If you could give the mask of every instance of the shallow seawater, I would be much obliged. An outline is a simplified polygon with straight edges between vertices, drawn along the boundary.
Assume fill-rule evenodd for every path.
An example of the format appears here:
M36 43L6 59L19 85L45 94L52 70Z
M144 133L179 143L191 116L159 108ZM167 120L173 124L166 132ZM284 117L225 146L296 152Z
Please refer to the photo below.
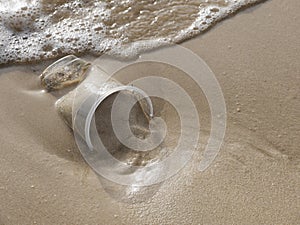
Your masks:
M84 0L0 0L0 64L34 61L53 58L68 54L76 54L86 52L99 55L110 50L112 54L117 54L122 56L133 55L144 49L152 48L169 43L177 43L200 33L221 19L235 12L241 7L255 3L262 0L143 0L123 0L119 1L103 0L88 1Z

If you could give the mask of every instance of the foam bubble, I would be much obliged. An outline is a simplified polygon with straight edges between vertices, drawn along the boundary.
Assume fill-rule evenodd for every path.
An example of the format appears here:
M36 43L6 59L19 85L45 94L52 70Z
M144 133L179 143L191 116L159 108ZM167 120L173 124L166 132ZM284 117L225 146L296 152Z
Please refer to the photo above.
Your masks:
M160 46L172 42L178 42L196 35L202 32L219 20L237 11L241 7L261 1L262 0L192 0L188 1L182 0L124 0L120 1L102 0L93 1L79 0L5 0L0 0L0 64L26 62L54 58L68 54L78 54L86 52L98 55L109 50L114 54L127 57L136 55L143 50Z

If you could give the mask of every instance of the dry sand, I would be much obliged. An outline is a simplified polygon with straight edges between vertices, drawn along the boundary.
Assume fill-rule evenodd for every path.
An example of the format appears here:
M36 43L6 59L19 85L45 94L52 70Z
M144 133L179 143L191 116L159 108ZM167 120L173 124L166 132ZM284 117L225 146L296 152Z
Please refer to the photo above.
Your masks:
M169 224L300 224L300 139L299 104L300 68L300 35L299 18L300 2L296 0L283 1L279 0L270 0L258 6L247 10L221 23L203 35L182 44L196 53L204 59L214 72L223 90L228 110L228 125L225 140L220 153L210 168L203 173L197 173L195 159L177 175L163 183L150 188L136 189L116 185L97 177L85 163L78 152L71 132L58 116L54 108L56 97L41 91L37 76L46 65L36 65L7 67L0 70L0 124L0 224ZM208 135L205 131L206 126L204 122L204 131L200 142L204 143ZM202 109L203 121L208 120L207 111Z

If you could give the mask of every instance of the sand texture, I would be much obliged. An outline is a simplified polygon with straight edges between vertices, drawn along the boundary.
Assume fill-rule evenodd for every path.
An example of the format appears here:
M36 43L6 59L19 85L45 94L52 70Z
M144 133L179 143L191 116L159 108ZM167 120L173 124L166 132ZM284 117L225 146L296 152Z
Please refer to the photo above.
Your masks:
M228 113L226 137L219 155L209 169L202 173L197 171L198 153L193 159L181 172L165 182L148 188L134 188L117 185L95 175L82 158L76 146L71 130L57 114L54 104L59 97L59 93L51 94L42 91L38 76L49 62L30 65L2 67L0 71L0 215L0 225L33 224L182 224L283 224L298 225L300 220L300 122L299 118L300 52L299 0L269 0L257 6L240 13L216 26L204 34L181 44L203 58L215 74L223 90ZM204 125L200 141L202 149L207 140L209 113L205 101L199 100L198 104ZM202 97L195 94L194 99Z

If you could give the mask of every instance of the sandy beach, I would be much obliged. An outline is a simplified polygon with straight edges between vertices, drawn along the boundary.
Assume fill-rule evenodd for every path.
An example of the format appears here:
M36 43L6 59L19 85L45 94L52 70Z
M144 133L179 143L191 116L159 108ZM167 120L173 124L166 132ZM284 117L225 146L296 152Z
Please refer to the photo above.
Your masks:
M227 129L225 139L220 152L213 164L203 173L196 171L197 154L186 167L175 176L160 184L145 188L134 188L118 185L97 176L84 161L77 148L72 132L60 118L54 108L57 97L42 91L38 76L51 62L44 62L36 64L1 67L0 72L0 194L0 225L33 224L290 224L300 224L300 123L299 116L300 104L299 100L300 74L300 34L299 17L300 1L296 0L283 1L279 0L268 0L219 23L211 29L199 36L180 44L191 50L205 60L216 76L224 94L227 110ZM199 106L203 127L200 141L202 148L209 135L206 131L209 112L199 99Z

